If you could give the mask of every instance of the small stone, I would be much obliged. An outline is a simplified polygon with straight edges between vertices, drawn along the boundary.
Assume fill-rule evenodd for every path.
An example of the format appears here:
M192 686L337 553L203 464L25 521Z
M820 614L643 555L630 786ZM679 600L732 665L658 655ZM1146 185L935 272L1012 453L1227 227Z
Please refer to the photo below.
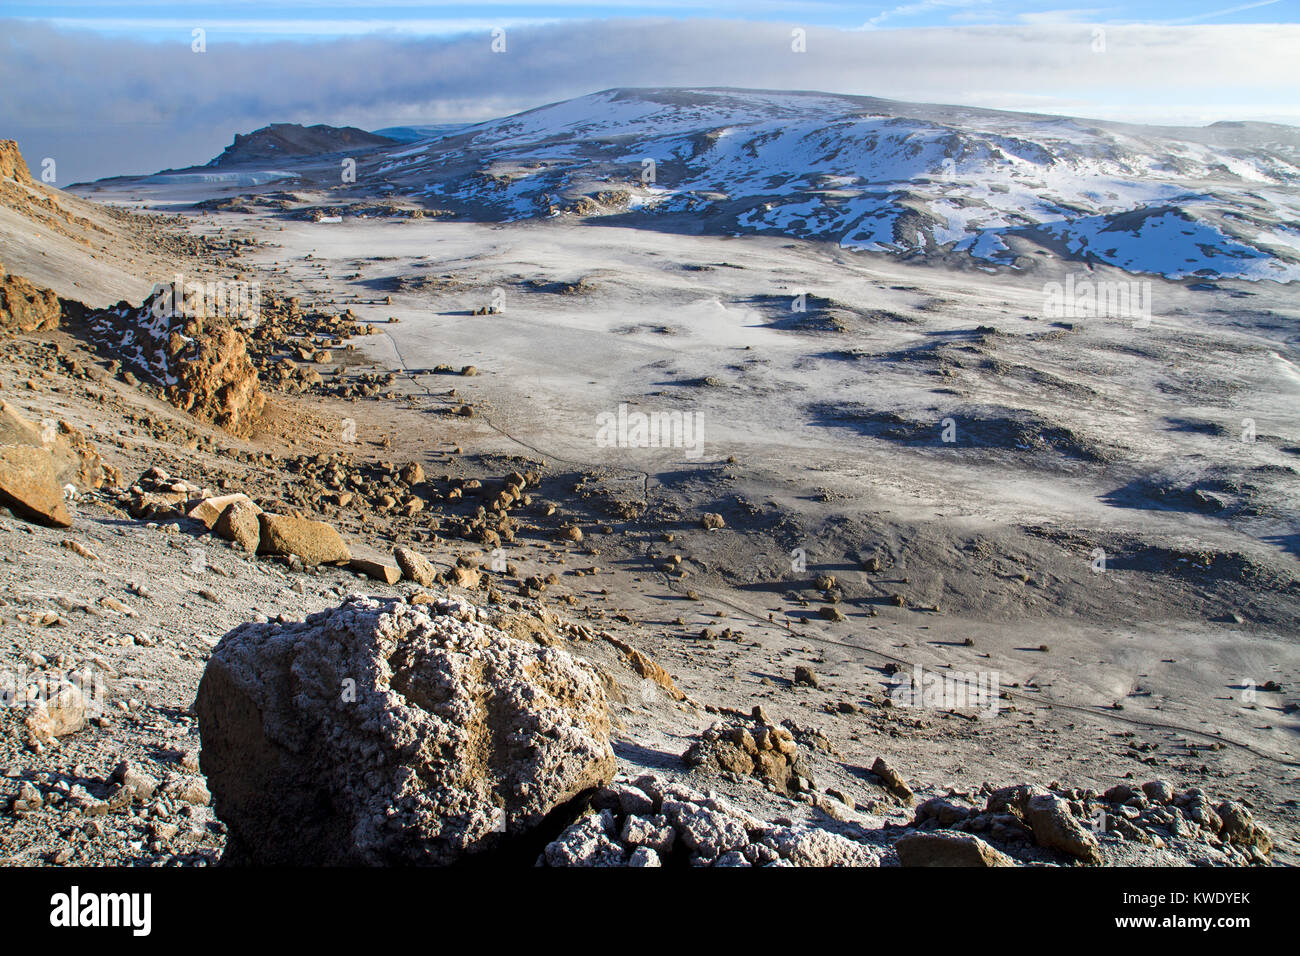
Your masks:
M437 571L433 564L422 555L411 549L403 547L399 547L394 550L395 558L404 578L412 581L422 587L430 587L437 578Z
M647 847L638 847L629 858L627 864L628 868L639 868L662 867L661 858L651 849Z
M400 568L384 561L360 557L353 557L349 563L349 568L356 572L391 585L398 583L403 575Z
M112 782L118 783L129 789L140 802L145 802L152 799L159 785L158 779L149 774L136 764L125 760L118 764L110 778Z
M246 552L255 553L259 548L261 532L258 517L262 510L250 500L234 500L226 507L214 522L212 530L219 536L234 543Z
M877 757L871 768L871 772L881 779L886 789L910 805L914 797L913 792L902 777L881 757Z

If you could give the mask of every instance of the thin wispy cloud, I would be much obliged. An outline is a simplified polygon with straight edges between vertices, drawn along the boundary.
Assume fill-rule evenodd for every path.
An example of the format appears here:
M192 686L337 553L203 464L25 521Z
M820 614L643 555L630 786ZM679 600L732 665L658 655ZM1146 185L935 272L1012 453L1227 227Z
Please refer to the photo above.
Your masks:
M1275 5L1282 0L1257 0L1253 2L1187 17L1163 21L1172 25L1199 23L1223 18L1235 14Z
M901 5L884 11L866 20L868 26L879 26L892 19L909 17L938 11L947 12L966 10L972 7L988 6L994 0L919 0L919 2Z
M61 18L49 21L35 20L62 29L133 35L157 31L188 35L196 28L241 37L253 36L314 38L321 37L348 37L379 33L408 34L418 36L460 34L503 28L537 25L558 22L553 19L524 17L494 18L450 18L368 19L251 19L205 18L201 20L157 17L129 19Z

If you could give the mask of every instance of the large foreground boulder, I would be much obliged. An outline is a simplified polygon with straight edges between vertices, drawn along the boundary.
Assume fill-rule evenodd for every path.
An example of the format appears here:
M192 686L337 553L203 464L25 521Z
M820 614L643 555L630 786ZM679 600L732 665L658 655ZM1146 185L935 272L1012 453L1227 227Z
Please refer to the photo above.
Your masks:
M536 852L568 822L568 810L614 777L616 763L609 741L609 715L602 685L591 666L556 648L520 642L476 621L473 607L443 600L430 607L353 596L338 608L311 616L303 623L245 624L224 636L206 667L196 702L202 740L202 763L218 815L229 827L227 863L327 865L449 864L484 852Z

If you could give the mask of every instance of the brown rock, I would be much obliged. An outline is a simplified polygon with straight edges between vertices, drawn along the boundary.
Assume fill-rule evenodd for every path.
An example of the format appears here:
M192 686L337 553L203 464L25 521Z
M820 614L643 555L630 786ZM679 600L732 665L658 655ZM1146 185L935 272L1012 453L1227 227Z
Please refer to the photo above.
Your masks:
M262 510L253 503L249 497L242 493L234 493L228 495L199 499L190 503L187 507L187 516L203 523L209 530L213 530L218 520L226 509L232 504L238 501L246 502L252 505L258 514Z
M613 636L605 638L623 653L630 667L644 679L651 681L660 687L673 699L682 701L687 699L685 694L678 688L670 674L659 664L629 644Z
M757 718L755 724L733 722L715 725L705 730L682 756L688 767L712 763L723 770L738 774L756 776L783 793L802 791L812 786L811 772L790 731L785 727L766 723L763 718Z
M402 572L398 567L380 560L363 557L353 557L349 563L350 569L373 579L382 581L387 584L394 585L402 578Z
M910 804L914 798L913 792L904 779L881 757L877 757L871 768L871 772L881 779L887 789L906 803Z
M237 543L243 550L253 553L257 551L260 543L261 532L259 516L263 511L249 499L233 501L225 507L214 524L213 531L222 538Z
M63 498L62 490L57 482L52 459L48 451L25 445L2 445L0 449L0 505L6 506L18 517L50 526L69 527L72 523Z
M61 317L61 305L57 294L51 290L35 285L23 277L6 273L0 265L0 337L11 335L53 330L58 328Z
M894 843L900 862L903 867L1008 867L1017 865L1014 860L973 835L954 832L936 833L910 833Z
M86 700L80 688L71 682L63 681L44 697L29 705L30 713L26 720L26 726L33 736L41 740L64 736L81 730L86 726L87 714Z
M25 445L46 450L50 454L55 473L55 479L60 487L70 483L80 490L98 489L107 483L118 483L117 472L105 464L81 432L63 420L55 421L48 419L40 426L24 417L14 405L0 401L0 445Z
M90 338L102 348L122 357L122 379L130 384L139 378L154 383L173 406L241 437L249 435L266 401L260 388L257 370L248 354L247 340L236 327L219 323L244 321L253 317L242 311L257 303L226 301L225 308L240 311L218 319L193 316L193 294L186 306L185 289L179 295L173 285L159 289L137 309L122 303L110 309L88 312L84 319Z
M461 588L470 589L478 587L481 580L481 572L475 569L456 566L449 571L446 577L448 583Z
M403 576L422 587L430 587L437 578L437 569L424 556L409 548L399 547L394 550L394 556Z
M1266 828L1255 823L1248 809L1242 805L1233 801L1225 801L1218 806L1216 812L1222 824L1221 836L1233 844L1255 847L1266 856L1271 854L1273 843L1271 834Z
M343 563L348 562L351 556L347 546L334 528L329 523L282 515L263 513L258 516L260 535L258 554L295 555L308 565Z
M1066 800L1052 793L1040 793L1030 797L1024 805L1024 818L1032 831L1036 842L1043 847L1058 850L1090 864L1100 864L1103 860L1100 847L1095 837L1074 816Z
M260 389L256 369L248 356L246 340L236 329L227 328L200 335L193 344L191 354L173 363L171 371L179 381L166 389L167 399L178 407L241 437L249 434L266 401Z

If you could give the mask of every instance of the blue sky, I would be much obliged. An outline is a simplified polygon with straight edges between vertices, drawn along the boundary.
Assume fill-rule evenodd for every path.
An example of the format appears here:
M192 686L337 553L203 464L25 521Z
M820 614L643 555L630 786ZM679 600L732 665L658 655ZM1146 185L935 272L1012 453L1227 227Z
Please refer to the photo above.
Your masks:
M1300 22L1300 0L1150 0L1120 3L1061 0L903 0L897 3L847 2L843 0L715 0L706 3L695 0L543 0L536 2L430 2L426 0L386 0L374 4L336 0L230 0L220 3L190 0L144 0L140 2L6 2L0 2L0 16L38 20L61 27L163 42L185 36L197 25L227 40L317 40L389 31L410 36L448 36L492 28L614 18L725 19L861 30L1064 24L1235 24Z

